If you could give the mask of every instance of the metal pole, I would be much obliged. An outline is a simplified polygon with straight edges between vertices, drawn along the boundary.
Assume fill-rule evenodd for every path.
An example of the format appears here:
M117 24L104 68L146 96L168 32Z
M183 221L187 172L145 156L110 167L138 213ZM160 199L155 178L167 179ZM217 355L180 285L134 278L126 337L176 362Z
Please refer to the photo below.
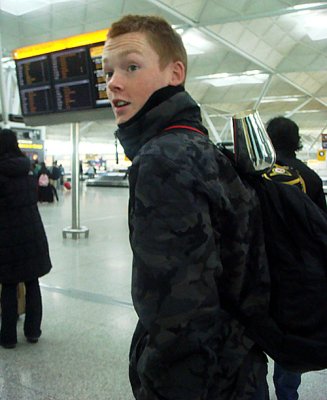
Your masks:
M84 226L80 226L80 198L79 191L80 193L79 178L79 123L71 123L71 130L72 156L72 195L72 223L71 227L63 228L63 237L66 238L68 233L71 234L73 239L76 239L80 237L80 234L84 234L86 239L89 234L89 229Z
M73 150L72 157L72 228L75 229L79 228L80 222L80 218L79 195L79 123L71 123L71 141Z
M4 76L2 60L3 56L2 44L1 33L0 35L0 92L1 108L2 120L5 127L8 125L8 117L7 100L5 94L6 93L4 80Z

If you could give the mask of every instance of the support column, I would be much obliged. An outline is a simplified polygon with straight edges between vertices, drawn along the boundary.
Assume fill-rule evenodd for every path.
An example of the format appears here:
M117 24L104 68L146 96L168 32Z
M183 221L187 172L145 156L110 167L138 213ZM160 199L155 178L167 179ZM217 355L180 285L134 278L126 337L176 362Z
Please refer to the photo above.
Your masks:
M8 115L7 100L5 95L6 91L5 84L3 69L2 61L3 55L1 33L0 34L0 90L1 110L2 120L5 127L7 127L8 123Z
M89 235L89 229L84 226L80 226L80 190L79 169L80 171L79 162L79 123L71 123L71 140L73 153L72 154L72 194L72 225L63 229L63 238L67 238L67 234L71 234L73 239L79 238L81 234L84 234L87 239Z

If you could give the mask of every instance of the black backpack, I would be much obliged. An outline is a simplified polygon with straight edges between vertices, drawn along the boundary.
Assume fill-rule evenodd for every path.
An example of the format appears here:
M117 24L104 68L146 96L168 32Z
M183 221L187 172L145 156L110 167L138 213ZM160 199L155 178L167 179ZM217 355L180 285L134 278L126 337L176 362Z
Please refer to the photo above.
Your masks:
M245 325L247 334L274 360L288 370L298 372L305 372L315 370L321 370L327 368L327 214L316 205L304 192L304 188L297 181L299 174L295 169L291 172L296 179L288 179L284 177L284 172L270 176L267 173L263 175L244 174L235 165L233 153L222 146L218 146L220 150L229 158L241 179L251 186L257 194L261 208L261 217L265 239L266 252L269 265L271 285L269 315L256 319L246 319L231 309L229 310Z
M260 201L266 251L269 264L271 287L270 312L266 319L259 321L249 321L245 322L250 337L261 346L264 351L280 364L290 370L302 372L327 368L327 215L305 194L296 187L267 180L259 176L242 176L255 190Z
M235 165L233 153L222 146L218 146L222 153L228 157L242 180L254 189L258 197L261 208L261 216L258 216L258 222L262 221L265 238L265 244L270 274L271 285L270 314L258 317L244 317L231 305L229 309L228 301L223 303L227 310L244 324L248 336L256 343L272 358L286 369L297 372L305 372L315 370L321 370L327 368L327 215L297 185L278 182L275 178L264 177L260 175L244 174ZM203 133L192 127L182 125L166 128L165 130L177 128Z

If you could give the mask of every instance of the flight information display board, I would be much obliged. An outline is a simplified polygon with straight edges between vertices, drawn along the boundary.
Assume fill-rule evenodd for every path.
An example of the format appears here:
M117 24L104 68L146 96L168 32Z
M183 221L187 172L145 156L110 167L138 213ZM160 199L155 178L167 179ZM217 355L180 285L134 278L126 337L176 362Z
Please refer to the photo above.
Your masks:
M53 77L55 81L62 80L73 79L76 77L84 76L88 76L87 48L77 48L77 49L73 49L57 52L50 55L51 61L51 65L53 73Z
M103 47L103 43L93 45L88 45L70 49L55 52L39 56L16 60L16 70L21 103L22 113L25 116L30 116L54 113L92 109L104 107L108 107L109 103L106 94L106 88L101 56Z
M96 106L107 105L108 101L106 91L106 84L105 77L102 65L102 59L103 45L101 46L94 46L90 47L90 53L93 77L95 94L94 94L96 101Z
M32 59L24 59L19 62L16 67L19 87L22 87L35 84L40 85L50 82L50 76L48 58L46 54L41 56L35 57Z
M23 115L45 113L49 113L53 112L53 106L51 89L51 85L45 85L41 86L37 86L32 88L28 88L20 90L20 94L22 111Z
M91 92L90 83L88 79L81 80L72 82L71 81L55 84L55 93L56 103L58 111L69 111L85 109L92 108L92 97Z

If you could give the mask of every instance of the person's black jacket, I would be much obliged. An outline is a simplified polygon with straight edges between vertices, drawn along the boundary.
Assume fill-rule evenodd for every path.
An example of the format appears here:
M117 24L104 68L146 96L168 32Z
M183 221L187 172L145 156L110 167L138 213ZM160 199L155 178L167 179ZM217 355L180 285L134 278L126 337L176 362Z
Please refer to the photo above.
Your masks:
M37 193L35 183L35 178L29 174L30 166L30 162L28 158L15 156L8 154L0 157L0 283L11 283L22 282L32 280L47 274L51 268L51 263L49 255L48 243L43 225L37 206Z

